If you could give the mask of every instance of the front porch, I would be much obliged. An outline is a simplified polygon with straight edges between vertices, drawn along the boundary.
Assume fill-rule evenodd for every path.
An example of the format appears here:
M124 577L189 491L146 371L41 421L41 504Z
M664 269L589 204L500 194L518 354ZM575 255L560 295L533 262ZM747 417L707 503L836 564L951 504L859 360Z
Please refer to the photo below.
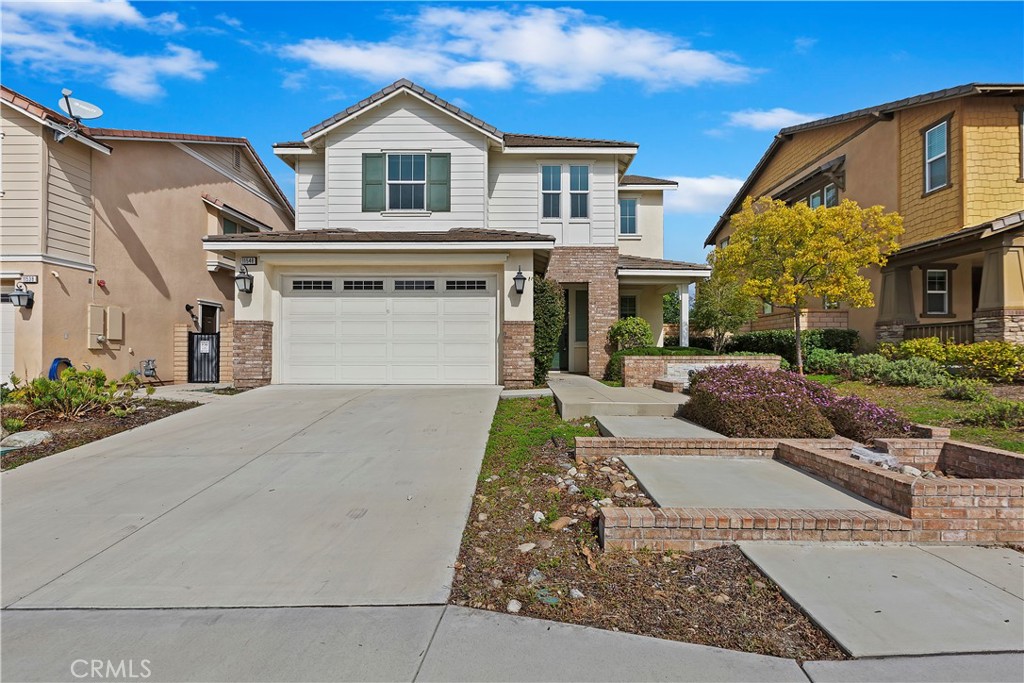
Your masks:
M1024 212L1018 212L947 236L901 249L882 271L882 284L876 333L879 342L896 342L914 338L934 337L959 343L994 340L1024 343Z

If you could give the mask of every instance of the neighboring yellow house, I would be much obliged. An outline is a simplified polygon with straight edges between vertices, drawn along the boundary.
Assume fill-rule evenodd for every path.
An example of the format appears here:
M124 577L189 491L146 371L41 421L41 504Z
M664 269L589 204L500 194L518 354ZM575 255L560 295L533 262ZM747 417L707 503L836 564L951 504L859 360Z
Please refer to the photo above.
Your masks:
M863 206L880 205L903 215L905 229L900 249L882 270L868 270L877 307L860 310L818 301L801 316L807 327L849 327L858 330L867 343L930 336L966 341L998 339L1024 342L1024 120L1024 84L968 84L782 129L707 238L706 246L723 246L730 233L729 219L747 197L770 196L788 201L830 206L847 197ZM791 328L791 315L773 313L767 307L752 329Z
M219 350L219 381L231 381L235 263L226 257L211 257L201 246L200 237L240 231L293 230L294 214L290 204L246 139L86 127L57 141L70 124L66 117L2 86L2 175L0 179L0 284L4 301L0 308L0 382L12 372L26 379L49 372L55 358L67 358L77 367L100 368L111 377L142 370L152 361L151 381L188 381L188 331L217 335L213 354ZM19 290L32 292L32 308L11 305Z

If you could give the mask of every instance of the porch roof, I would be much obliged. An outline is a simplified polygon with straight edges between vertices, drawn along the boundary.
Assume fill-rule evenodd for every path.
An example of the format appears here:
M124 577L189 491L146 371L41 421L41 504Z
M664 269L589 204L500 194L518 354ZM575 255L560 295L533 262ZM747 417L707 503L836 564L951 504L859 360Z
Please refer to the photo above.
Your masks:
M620 279L624 277L644 279L651 278L661 281L666 279L685 280L702 279L710 276L711 269L710 265L629 255L619 255L617 267L617 273Z
M348 228L219 235L210 235L203 238L205 248L212 251L278 251L331 250L336 251L359 250L459 250L472 249L476 250L513 249L550 250L554 245L554 236L514 231L467 228L454 228L447 231L359 231Z
M975 225L966 227L946 235L903 247L889 260L896 261L931 253L941 248L949 247L962 246L993 235L1019 228L1024 227L1024 209Z

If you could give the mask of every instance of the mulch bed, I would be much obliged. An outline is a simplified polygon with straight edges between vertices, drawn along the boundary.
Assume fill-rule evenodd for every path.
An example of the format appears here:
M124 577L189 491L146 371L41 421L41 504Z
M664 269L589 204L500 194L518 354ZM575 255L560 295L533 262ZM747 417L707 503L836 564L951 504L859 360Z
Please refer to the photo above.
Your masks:
M733 546L687 553L602 551L598 545L595 500L611 497L618 506L651 504L637 494L627 470L615 459L586 463L574 457L571 438L542 438L546 432L565 429L547 398L500 401L457 565L451 603L496 611L507 611L511 600L519 601L522 615L680 641L803 660L845 658L838 646L782 595L778 588ZM516 420L515 430L529 441L528 458L504 426L505 420ZM589 432L583 419L570 424L579 436ZM544 515L539 523L533 518L538 511ZM560 529L569 520L578 520Z
M5 454L0 459L0 469L7 470L32 461L104 438L120 432L135 428L200 405L199 403L148 399L144 401L145 410L136 411L124 417L117 417L98 410L79 420L62 420L53 418L41 413L24 418L27 411L22 407L9 404L3 407L3 417L19 417L26 420L25 430L44 430L52 433L53 437L47 442L34 446L16 449Z

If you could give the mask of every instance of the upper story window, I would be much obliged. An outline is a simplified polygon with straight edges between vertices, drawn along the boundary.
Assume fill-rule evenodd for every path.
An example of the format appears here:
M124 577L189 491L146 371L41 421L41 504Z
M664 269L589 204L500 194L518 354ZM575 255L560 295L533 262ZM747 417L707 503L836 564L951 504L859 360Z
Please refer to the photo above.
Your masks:
M589 166L581 165L572 165L569 167L570 173L570 218L589 218Z
M948 150L949 134L949 123L948 119L924 131L924 188L926 193L945 187L949 184Z
M620 212L619 221L619 231L620 235L638 235L637 212L637 206L638 200L634 198L625 198L619 200L619 208Z
M561 218L561 166L555 165L544 165L542 169L542 218Z
M387 184L388 210L425 210L426 182L426 154L387 154Z
M829 183L822 187L812 192L803 200L813 209L821 206L830 207L837 206L839 202L838 193L838 189L834 183Z

